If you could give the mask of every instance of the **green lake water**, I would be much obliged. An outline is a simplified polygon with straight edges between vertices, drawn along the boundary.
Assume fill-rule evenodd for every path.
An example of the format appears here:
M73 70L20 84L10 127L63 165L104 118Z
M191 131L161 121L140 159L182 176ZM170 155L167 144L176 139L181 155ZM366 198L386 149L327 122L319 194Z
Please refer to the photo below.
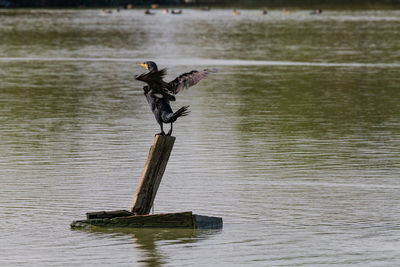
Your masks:
M220 9L209 12L187 9L179 16L164 14L159 9L154 16L145 16L142 10L122 10L119 14L104 15L98 10L0 10L0 123L0 266L277 266L322 265L399 266L400 259L400 11L326 11L314 17L306 10L295 10L288 14L275 10L264 16L257 10L242 10L240 16L232 16L231 10ZM145 70L132 62L151 59L168 70L167 81L191 69L217 68L218 72L178 95L173 110L188 104L192 113L174 123L175 146L155 201L155 212L192 211L197 214L223 217L224 229L202 231L174 230L82 231L70 230L72 220L83 219L88 211L129 209L154 135L159 129L143 95L142 84L133 78Z

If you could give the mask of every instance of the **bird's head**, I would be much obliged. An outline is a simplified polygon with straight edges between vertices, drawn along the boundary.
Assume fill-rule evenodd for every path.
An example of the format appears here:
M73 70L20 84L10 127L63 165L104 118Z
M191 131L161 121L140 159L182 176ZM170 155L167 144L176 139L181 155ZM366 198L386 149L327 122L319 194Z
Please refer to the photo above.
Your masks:
M136 63L139 64L143 67L151 72L156 71L158 71L158 68L155 62L151 61L148 61L144 62Z

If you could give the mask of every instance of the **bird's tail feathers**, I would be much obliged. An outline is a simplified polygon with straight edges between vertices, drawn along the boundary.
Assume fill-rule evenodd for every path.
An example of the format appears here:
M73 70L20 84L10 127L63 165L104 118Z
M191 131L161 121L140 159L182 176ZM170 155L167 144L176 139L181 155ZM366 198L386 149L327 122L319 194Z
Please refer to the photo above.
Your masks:
M169 117L167 122L174 122L178 119L177 118L181 117L186 116L191 112L188 110L189 106L184 106L182 107L175 112Z

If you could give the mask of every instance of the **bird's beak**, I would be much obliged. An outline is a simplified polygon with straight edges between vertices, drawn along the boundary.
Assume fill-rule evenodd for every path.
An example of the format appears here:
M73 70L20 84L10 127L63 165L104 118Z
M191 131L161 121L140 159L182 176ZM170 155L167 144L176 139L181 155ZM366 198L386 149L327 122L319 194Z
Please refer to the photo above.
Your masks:
M140 65L146 69L148 69L148 65L143 62L133 62L136 64Z

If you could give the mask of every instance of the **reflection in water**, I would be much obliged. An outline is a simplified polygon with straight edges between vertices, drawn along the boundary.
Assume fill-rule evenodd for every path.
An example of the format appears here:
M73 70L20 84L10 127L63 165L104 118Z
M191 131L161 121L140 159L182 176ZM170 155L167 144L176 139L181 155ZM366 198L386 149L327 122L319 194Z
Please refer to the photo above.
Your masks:
M161 253L158 248L160 242L164 246L170 244L180 245L184 245L194 243L206 239L210 236L218 233L222 230L189 230L181 229L177 230L163 229L144 229L142 230L138 230L133 233L134 241L137 246L146 251L147 255L145 259L141 260L141 262L146 262L147 266L161 266L168 261L163 258L167 257Z
M75 231L83 231L91 233L104 235L105 234L112 238L112 237L131 236L133 240L134 247L138 248L144 252L144 253L137 262L143 263L147 266L162 266L168 262L168 256L163 253L159 247L164 246L172 245L181 247L190 244L205 240L222 232L222 229L214 230L179 229L144 229L111 228L92 227L91 229L81 229Z

